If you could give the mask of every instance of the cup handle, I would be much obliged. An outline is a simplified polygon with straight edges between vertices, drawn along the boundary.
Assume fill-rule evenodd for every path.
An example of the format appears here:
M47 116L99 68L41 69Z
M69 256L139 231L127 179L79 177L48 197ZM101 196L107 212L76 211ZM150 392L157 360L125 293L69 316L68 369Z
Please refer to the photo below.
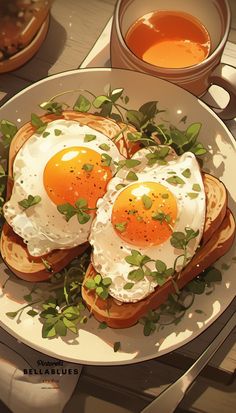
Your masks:
M233 119L236 115L236 68L232 66L226 64L220 63L216 68L211 74L209 79L211 85L216 85L221 87L226 90L229 94L230 98L228 103L226 107L222 109L218 108L212 108L219 117L224 120L228 120Z

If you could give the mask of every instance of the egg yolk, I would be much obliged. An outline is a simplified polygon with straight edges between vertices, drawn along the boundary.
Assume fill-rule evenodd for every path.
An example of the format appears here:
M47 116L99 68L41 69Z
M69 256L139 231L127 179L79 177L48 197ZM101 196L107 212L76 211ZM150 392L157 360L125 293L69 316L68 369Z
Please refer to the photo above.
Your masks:
M111 168L108 166L103 166L101 155L95 151L89 148L76 146L74 147L66 148L55 154L47 163L44 170L43 179L46 192L54 204L59 205L66 203L74 204L80 197L86 200L89 208L95 208L98 199L104 195L106 190L107 185L112 176Z
M130 244L142 247L157 245L164 243L172 234L177 215L177 205L176 200L172 192L162 185L158 183L148 182L143 182L130 185L121 191L114 203L112 211L112 224L115 231L122 240Z

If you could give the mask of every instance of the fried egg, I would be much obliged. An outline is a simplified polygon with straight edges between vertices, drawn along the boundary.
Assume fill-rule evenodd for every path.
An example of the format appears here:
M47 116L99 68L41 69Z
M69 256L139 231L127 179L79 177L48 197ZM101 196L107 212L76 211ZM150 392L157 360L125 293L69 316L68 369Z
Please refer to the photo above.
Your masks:
M110 295L121 302L135 302L144 298L154 291L157 282L147 274L140 280L132 281L132 289L123 288L130 282L129 272L138 268L126 261L127 256L131 256L133 250L147 256L152 260L145 265L146 270L155 270L155 260L161 260L169 268L175 268L179 272L193 256L201 240L205 221L205 193L200 170L196 158L192 153L188 152L179 157L171 152L165 162L155 163L150 162L150 153L146 148L136 153L133 158L139 161L132 171L125 167L109 182L106 195L98 203L97 215L93 223L89 240L93 248L92 260L95 270L100 273L102 277L110 277L112 281L109 291ZM170 241L173 232L185 232L185 228L195 230L198 234L187 246L187 259L185 264L183 258L176 259L184 252L179 249L173 247Z
M33 256L41 256L55 249L72 248L87 241L97 202L104 195L108 183L115 171L112 163L102 161L111 158L116 162L123 158L114 143L105 135L87 126L81 125L76 121L60 119L50 122L43 134L34 133L18 152L14 161L13 170L14 184L11 197L4 207L5 218L16 234L20 236L27 245L29 253ZM73 207L78 199L86 200L87 208L85 212L91 214L91 219L84 224L80 224L76 215L72 216L67 222L63 214L59 212L58 207L69 203ZM22 201L27 200L29 195L41 200L28 208L22 208Z

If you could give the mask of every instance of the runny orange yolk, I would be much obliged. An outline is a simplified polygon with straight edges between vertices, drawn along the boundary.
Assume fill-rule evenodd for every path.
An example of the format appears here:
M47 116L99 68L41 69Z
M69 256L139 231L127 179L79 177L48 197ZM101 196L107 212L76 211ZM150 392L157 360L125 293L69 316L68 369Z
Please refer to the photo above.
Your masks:
M107 185L112 176L111 170L109 166L104 166L101 164L102 160L101 155L94 150L84 147L75 146L75 147L66 148L55 154L47 163L44 170L43 179L45 189L49 197L55 205L60 205L66 203L74 204L80 198L84 198L87 202L89 208L95 208L98 199L104 195L106 190Z
M177 215L177 204L174 195L164 186L158 183L148 182L144 182L131 185L122 190L116 199L112 211L112 225L119 237L124 241L130 244L142 247L157 245L164 243L172 234Z

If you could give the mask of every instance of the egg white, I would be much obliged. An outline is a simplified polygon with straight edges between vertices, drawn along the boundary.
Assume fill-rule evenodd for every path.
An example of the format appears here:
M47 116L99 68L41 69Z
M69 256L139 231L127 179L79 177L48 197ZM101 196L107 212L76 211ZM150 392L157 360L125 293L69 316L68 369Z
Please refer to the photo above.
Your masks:
M123 288L126 283L130 281L127 274L134 268L124 260L126 256L131 255L132 248L143 254L148 255L151 259L164 261L168 268L173 267L176 257L180 255L182 251L173 247L170 242L170 239L160 245L143 248L132 245L125 242L118 236L111 223L112 212L112 208L117 197L123 189L117 191L116 186L120 184L132 185L125 179L129 170L124 167L109 183L106 195L98 203L98 208L97 215L93 223L89 240L93 248L92 260L95 270L100 273L102 277L109 277L113 280L109 290L110 295L122 302L135 302L144 298L154 290L157 284L153 281L148 280L147 277L140 281L136 282L132 289L128 290ZM143 182L154 182L162 184L174 194L177 202L178 214L174 230L184 232L186 227L193 229L195 231L199 230L198 236L191 241L188 246L188 257L192 258L196 250L202 237L205 220L205 193L200 170L196 158L192 153L188 152L179 157L173 154L167 158L168 161L166 165L158 165L148 166L145 156L148 152L145 148L135 154L134 158L140 160L141 164L133 168L139 180L134 183ZM184 185L180 185L174 186L166 181L171 175L167 173L173 171L185 181ZM196 199L191 199L187 194L193 191L192 186L197 183L200 187L200 191ZM188 168L191 170L191 178L185 178L181 173ZM176 270L180 270L184 264L179 260ZM147 265L151 270L155 270L153 262Z
M4 215L8 223L13 229L15 233L22 237L27 246L29 253L33 256L41 256L55 249L60 249L71 248L81 244L88 240L92 219L85 224L80 224L75 216L66 222L65 217L57 211L57 207L49 198L43 184L43 173L46 165L50 158L63 149L75 146L88 147L99 153L105 153L98 145L105 144L109 145L110 149L108 153L116 162L123 158L116 146L107 136L87 126L81 125L76 121L72 121L60 119L50 122L45 131L49 133L48 137L43 138L42 134L34 133L18 152L14 161L13 170L14 184L11 197L4 207ZM39 195L41 199L40 203L25 210L17 203L28 197L28 195ZM89 142L84 142L84 138L85 134L91 134L96 135L96 139ZM55 129L59 129L61 133L58 137L55 134Z

